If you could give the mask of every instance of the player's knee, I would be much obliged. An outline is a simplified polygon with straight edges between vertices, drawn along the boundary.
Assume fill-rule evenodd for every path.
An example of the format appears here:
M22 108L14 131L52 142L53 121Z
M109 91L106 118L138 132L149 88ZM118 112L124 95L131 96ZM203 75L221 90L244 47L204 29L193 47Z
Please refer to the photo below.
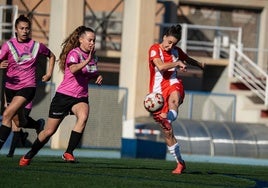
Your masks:
M77 119L78 124L82 126L85 126L86 122L87 124L88 114L82 114L78 116Z

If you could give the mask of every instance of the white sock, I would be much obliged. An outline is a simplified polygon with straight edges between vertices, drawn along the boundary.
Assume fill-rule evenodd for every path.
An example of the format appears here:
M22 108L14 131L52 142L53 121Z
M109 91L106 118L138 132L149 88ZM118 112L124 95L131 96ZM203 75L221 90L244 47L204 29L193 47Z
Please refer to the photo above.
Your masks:
M180 153L180 148L178 143L177 143L172 146L168 146L168 148L169 152L173 155L177 162L183 162L183 160Z

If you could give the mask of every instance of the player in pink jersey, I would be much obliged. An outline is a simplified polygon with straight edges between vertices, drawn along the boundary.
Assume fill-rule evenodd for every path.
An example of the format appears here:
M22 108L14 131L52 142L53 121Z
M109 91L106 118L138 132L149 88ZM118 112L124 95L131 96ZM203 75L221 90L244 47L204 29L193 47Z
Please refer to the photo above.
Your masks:
M47 73L42 77L42 81L49 81L51 77L53 71L55 60L55 55L43 44L35 41L30 38L31 28L31 23L29 19L23 15L16 19L15 24L16 37L11 39L3 44L1 49L0 58L0 62L7 60L8 64L6 70L5 91L7 106L3 113L2 121L2 125L0 127L0 150L8 137L11 131L12 122L14 122L16 126L23 127L28 124L29 118L25 118L24 112L25 114L24 108L26 104L32 101L34 97L36 89L36 73L37 61L38 55L42 55L46 56L49 60L49 67Z
M182 29L180 25L175 25L177 26L172 26L167 29L162 39L161 43L152 45L149 50L149 65L150 75L149 92L154 92L161 93L165 99L165 103L163 108L159 111L153 114L154 119L159 122L163 131L166 143L168 147L169 152L174 156L177 162L177 166L175 170L172 171L172 173L177 174L181 174L186 168L185 162L182 158L180 153L180 149L176 139L174 135L171 123L177 119L178 113L178 109L184 98L184 90L182 81L178 77L178 71L187 71L187 64L200 67L202 70L205 64L197 61L193 59L183 52L180 48L176 46L181 39L181 31Z
M28 134L27 132L23 132L21 127L17 127L13 122L12 127L13 135L9 151L7 155L7 157L13 157L16 147L21 144L23 146L25 146L26 140L28 136ZM36 121L31 117L29 116L32 109L32 102L30 102L25 106L24 111L25 118L27 123L27 124L24 125L24 129L25 128L35 129L37 134L43 130L45 122L44 123L44 119L41 118ZM1 62L0 63L0 69L6 69L8 65L8 61L6 60ZM7 107L7 104L5 104L5 107Z
M44 130L40 132L30 151L20 159L19 166L25 166L29 165L31 160L46 143L57 130L64 117L70 114L74 114L77 119L74 127L71 133L67 149L66 150L62 157L66 162L76 162L73 153L74 150L80 142L89 115L88 92L88 84L91 79L96 79L95 83L99 85L102 84L102 76L97 73L97 59L95 56L95 32L90 28L84 26L80 26L64 41L59 64L60 68L64 73L64 78L57 89L56 93L51 102L48 119Z

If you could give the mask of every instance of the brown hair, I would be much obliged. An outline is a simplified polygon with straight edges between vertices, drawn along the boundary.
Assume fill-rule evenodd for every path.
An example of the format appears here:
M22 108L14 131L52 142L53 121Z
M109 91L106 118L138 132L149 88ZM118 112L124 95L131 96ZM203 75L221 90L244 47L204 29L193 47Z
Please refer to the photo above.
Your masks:
M15 28L17 28L17 26L20 22L24 22L28 23L30 29L31 27L31 22L29 18L23 15L21 15L16 19L15 24Z
M182 29L181 25L177 24L179 25L174 26L176 25L174 25L168 28L164 34L164 35L168 36L172 36L179 40L180 42L181 38L181 35Z
M65 39L61 46L62 46L62 50L59 57L59 67L62 72L64 72L65 67L65 63L68 53L73 49L80 46L79 38L84 34L87 32L93 32L94 34L94 30L88 27L84 26L79 26Z

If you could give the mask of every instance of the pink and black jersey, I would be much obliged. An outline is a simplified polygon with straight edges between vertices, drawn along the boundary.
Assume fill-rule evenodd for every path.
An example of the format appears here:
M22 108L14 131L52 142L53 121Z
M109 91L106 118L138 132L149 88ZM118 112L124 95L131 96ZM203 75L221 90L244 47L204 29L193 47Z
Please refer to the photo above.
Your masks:
M156 58L160 58L164 63L171 63L180 60L184 61L188 56L178 47L176 46L170 51L166 51L161 48L159 44L153 44L149 50L149 61L150 77L149 92L157 92L162 93L163 89L180 82L180 81L177 76L177 72L176 68L170 69L171 70L160 72L157 68L152 61Z
M0 61L8 60L8 65L6 75L6 83L5 87L13 90L17 90L28 87L36 87L36 66L38 55L42 54L49 58L50 54L50 50L43 44L30 39L26 42L18 42L16 38L13 38L3 44L0 53Z
M88 86L89 80L97 74L97 58L92 58L92 60L82 69L80 73L75 74L71 73L70 69L70 65L78 63L80 63L86 59L87 59L89 54L84 52L78 47L76 48L71 50L68 54L66 59L66 63L65 67L64 76L63 80L57 89L57 92L70 96L77 98L86 97L88 96Z

